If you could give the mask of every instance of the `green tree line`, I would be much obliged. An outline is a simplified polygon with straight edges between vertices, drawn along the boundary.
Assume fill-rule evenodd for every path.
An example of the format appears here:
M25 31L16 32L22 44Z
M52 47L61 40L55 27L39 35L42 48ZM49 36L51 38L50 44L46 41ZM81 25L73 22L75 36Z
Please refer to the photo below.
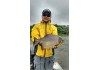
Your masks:
M58 33L58 35L69 35L69 25L63 25L53 24L57 27ZM35 25L31 25L30 28L30 33L31 33L31 31L34 26ZM31 34L30 34L30 35L31 35Z
M57 28L59 36L60 35L69 35L69 25L61 25L54 24Z

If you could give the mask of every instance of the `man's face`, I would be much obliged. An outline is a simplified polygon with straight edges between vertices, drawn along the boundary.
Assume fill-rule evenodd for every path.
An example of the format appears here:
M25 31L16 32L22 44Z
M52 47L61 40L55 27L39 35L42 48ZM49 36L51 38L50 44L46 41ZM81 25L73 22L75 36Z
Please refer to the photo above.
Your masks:
M45 22L47 22L51 20L51 14L47 13L44 13L42 16L42 20Z
M51 17L43 16L42 15L42 20L45 22L49 22L47 21L51 20Z

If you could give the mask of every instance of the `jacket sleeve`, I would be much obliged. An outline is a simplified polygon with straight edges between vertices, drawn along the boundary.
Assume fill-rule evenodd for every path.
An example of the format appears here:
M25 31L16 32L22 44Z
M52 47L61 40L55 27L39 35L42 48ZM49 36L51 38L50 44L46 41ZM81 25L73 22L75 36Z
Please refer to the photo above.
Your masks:
M35 36L38 40L40 38L39 35L38 25L37 24L33 26L35 27L32 28L31 34L31 38L32 42L34 42L34 38Z
M57 35L58 35L57 26L56 28L53 24L52 29L52 34Z

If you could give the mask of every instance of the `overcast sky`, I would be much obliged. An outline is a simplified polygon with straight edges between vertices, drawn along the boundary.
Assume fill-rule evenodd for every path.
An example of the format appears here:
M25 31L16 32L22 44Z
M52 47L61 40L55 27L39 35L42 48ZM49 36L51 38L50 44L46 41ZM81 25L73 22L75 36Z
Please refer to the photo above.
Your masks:
M51 10L52 14L52 23L55 24L64 25L68 25L69 23L69 0L30 0L30 25L32 25L36 23L41 21L41 17L43 9L47 8Z

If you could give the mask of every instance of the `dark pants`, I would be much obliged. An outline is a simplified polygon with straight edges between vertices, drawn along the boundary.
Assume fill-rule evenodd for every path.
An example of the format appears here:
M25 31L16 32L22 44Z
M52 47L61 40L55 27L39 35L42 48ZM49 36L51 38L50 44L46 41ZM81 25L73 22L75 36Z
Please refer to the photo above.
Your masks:
M34 70L53 70L54 59L53 55L52 57L43 57L35 56L34 59Z

